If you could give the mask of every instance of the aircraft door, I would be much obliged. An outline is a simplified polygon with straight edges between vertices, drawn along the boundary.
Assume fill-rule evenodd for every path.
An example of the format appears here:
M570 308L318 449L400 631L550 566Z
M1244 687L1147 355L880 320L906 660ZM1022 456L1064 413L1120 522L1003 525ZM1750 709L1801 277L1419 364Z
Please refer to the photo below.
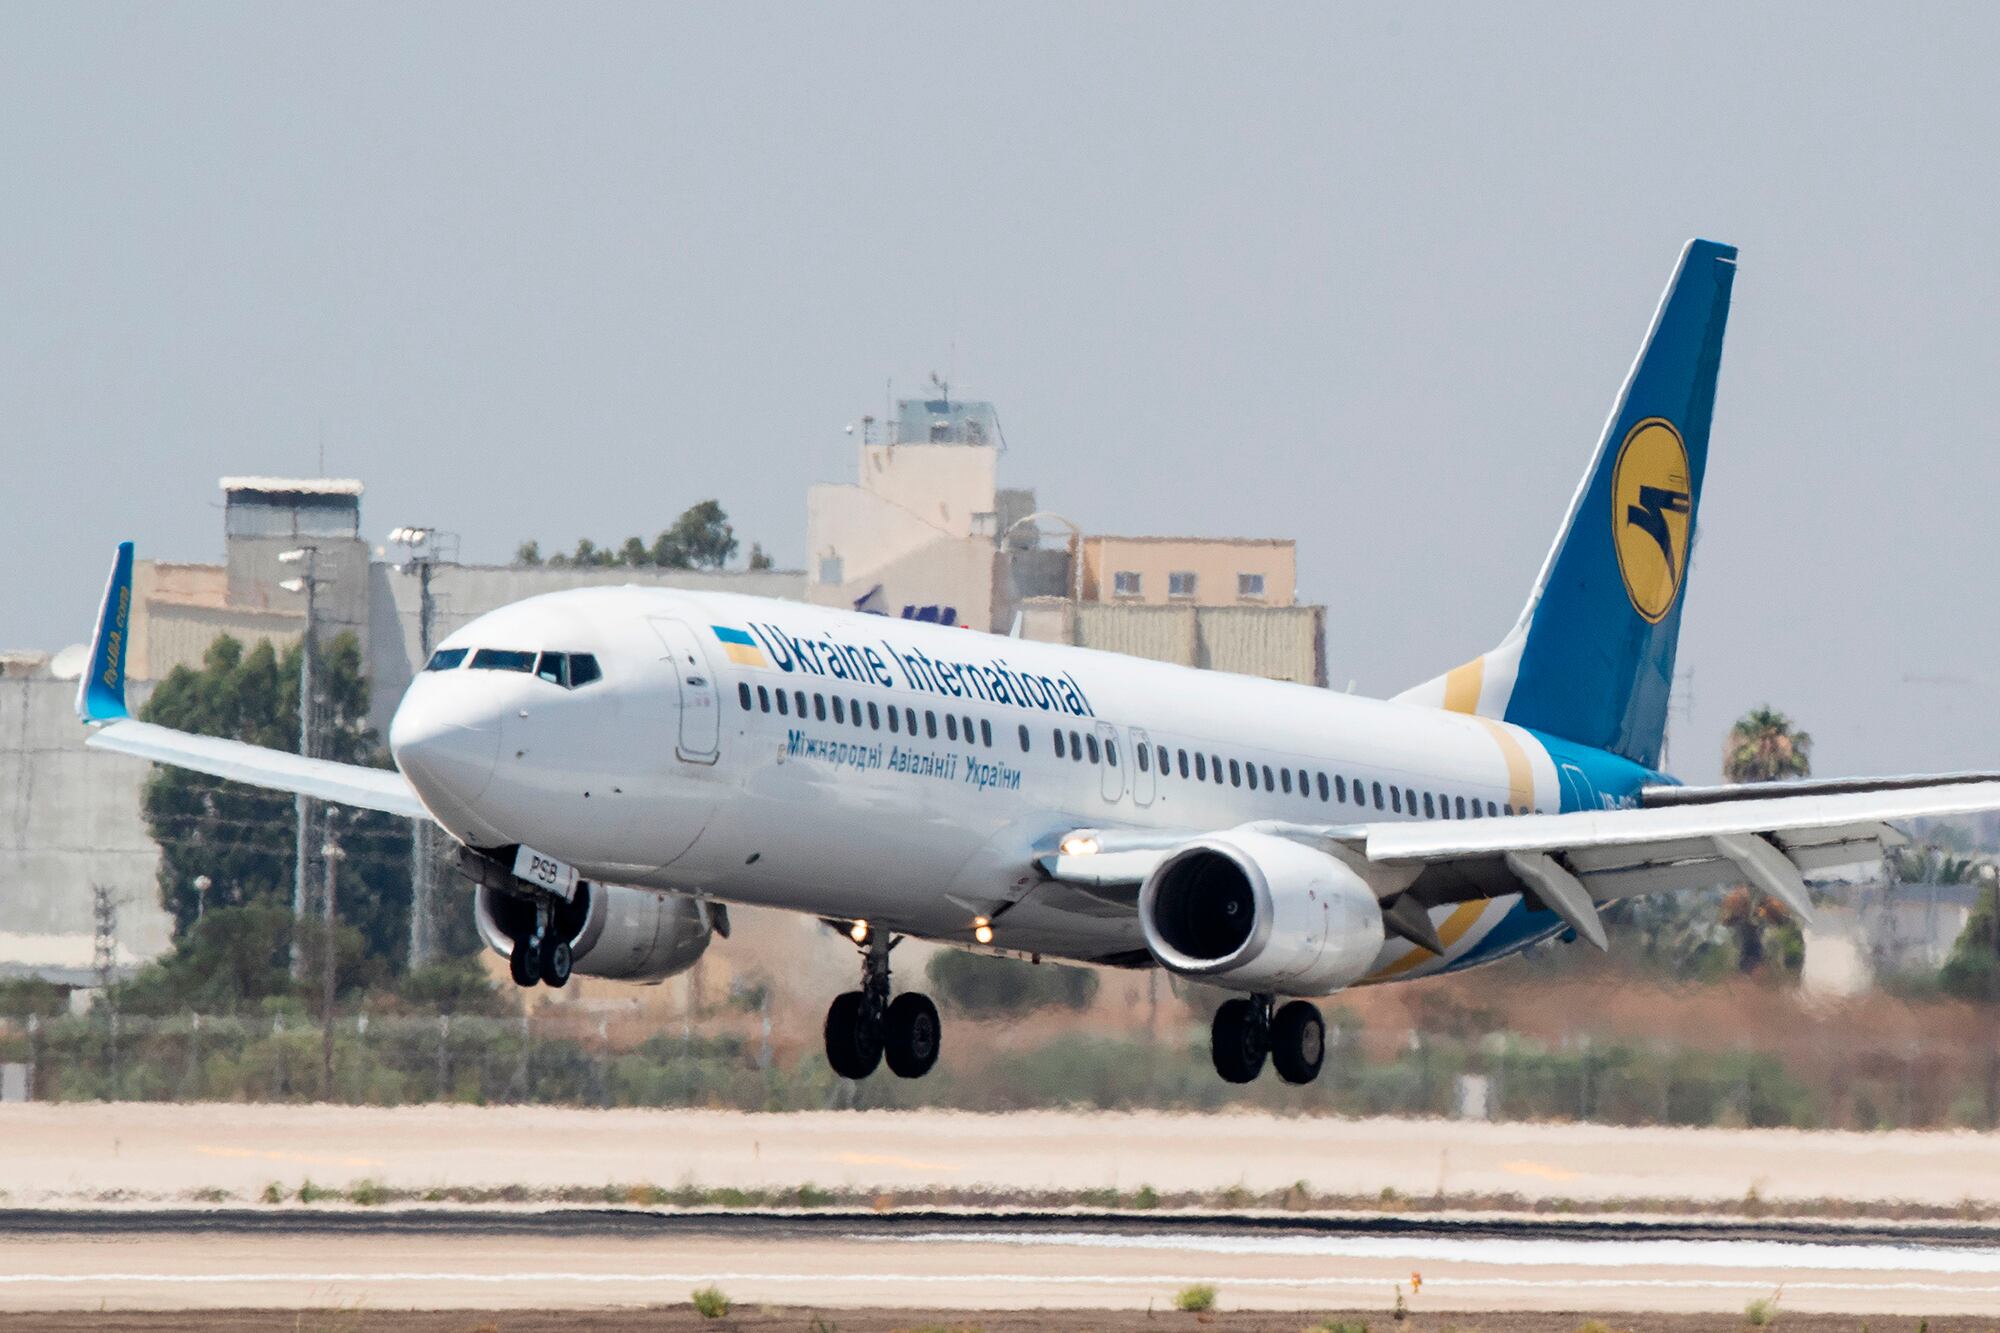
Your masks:
M1107 802L1117 802L1124 793L1125 781L1124 776L1125 768L1134 761L1119 743L1117 729L1109 723L1100 721L1096 724L1095 731L1103 755L1099 767L1101 778L1101 794Z
M1154 797L1157 778L1154 765L1155 756L1147 733L1142 729L1135 727L1129 730L1132 753L1130 761L1135 765L1130 773L1135 804L1143 807L1150 805Z
M713 765L719 756L720 712L719 692L698 639L689 626L677 620L655 617L649 620L668 651L666 657L679 689L679 723L676 754L682 761Z
M1580 811L1594 810L1600 807L1595 789L1584 772L1574 764L1564 763L1561 768L1565 788L1570 797L1574 809Z

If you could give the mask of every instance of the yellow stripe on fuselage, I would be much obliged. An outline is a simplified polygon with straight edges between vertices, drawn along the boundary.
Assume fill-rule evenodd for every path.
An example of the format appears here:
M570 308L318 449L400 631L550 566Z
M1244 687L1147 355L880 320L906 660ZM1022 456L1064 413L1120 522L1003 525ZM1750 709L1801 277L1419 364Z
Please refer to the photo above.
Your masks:
M1533 767L1528 753L1518 737L1504 724L1485 718L1479 718L1501 751L1507 769L1510 801L1516 813L1535 810L1535 799Z
M1457 943L1474 925L1492 900L1480 899L1459 904L1438 929L1439 940L1446 948L1445 958ZM1420 946L1412 944L1408 953L1356 983L1361 985L1390 980L1439 956Z
M1479 705L1483 684L1484 657L1480 657L1452 670L1446 675L1443 706L1446 710L1466 714L1476 714Z

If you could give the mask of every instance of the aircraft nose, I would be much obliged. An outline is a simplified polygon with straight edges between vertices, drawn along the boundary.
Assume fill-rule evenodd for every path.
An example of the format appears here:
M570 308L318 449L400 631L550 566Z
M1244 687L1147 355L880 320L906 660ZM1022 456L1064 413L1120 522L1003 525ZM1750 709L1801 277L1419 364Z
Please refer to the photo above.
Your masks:
M390 726L390 748L394 761L425 802L446 826L462 833L480 824L473 808L491 782L497 764L500 740L499 714L489 709L457 707L439 691L413 689L396 711Z

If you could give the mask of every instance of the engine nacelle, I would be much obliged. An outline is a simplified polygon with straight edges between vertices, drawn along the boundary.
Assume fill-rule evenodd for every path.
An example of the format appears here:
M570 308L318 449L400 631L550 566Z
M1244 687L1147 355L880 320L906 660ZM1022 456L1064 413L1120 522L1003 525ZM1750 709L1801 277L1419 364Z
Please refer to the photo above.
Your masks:
M1259 832L1231 832L1208 837L1178 849L1158 866L1141 887L1137 908L1149 950L1164 967L1178 974L1234 990L1294 995L1325 995L1365 977L1383 947L1384 932L1378 899L1363 879L1342 861L1294 841Z
M714 917L704 903L684 895L660 893L628 886L580 881L573 901L557 902L552 927L570 940L574 974L655 985L693 966L707 948L714 929ZM533 901L486 884L476 890L476 922L486 944L504 957L512 956L513 938L533 927Z

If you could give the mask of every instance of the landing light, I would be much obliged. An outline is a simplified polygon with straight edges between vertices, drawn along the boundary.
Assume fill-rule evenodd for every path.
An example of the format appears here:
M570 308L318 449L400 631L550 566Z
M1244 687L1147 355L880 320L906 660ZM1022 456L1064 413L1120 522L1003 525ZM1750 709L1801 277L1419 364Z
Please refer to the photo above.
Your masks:
M983 945L991 944L994 937L994 932L988 918L982 916L974 918L974 936L976 941Z
M1100 843L1093 837L1077 835L1064 839L1060 846L1061 853L1068 856L1087 856L1097 854L1100 850Z
M867 920L857 920L852 923L849 933L852 940L858 944L864 944L869 940L870 928Z

